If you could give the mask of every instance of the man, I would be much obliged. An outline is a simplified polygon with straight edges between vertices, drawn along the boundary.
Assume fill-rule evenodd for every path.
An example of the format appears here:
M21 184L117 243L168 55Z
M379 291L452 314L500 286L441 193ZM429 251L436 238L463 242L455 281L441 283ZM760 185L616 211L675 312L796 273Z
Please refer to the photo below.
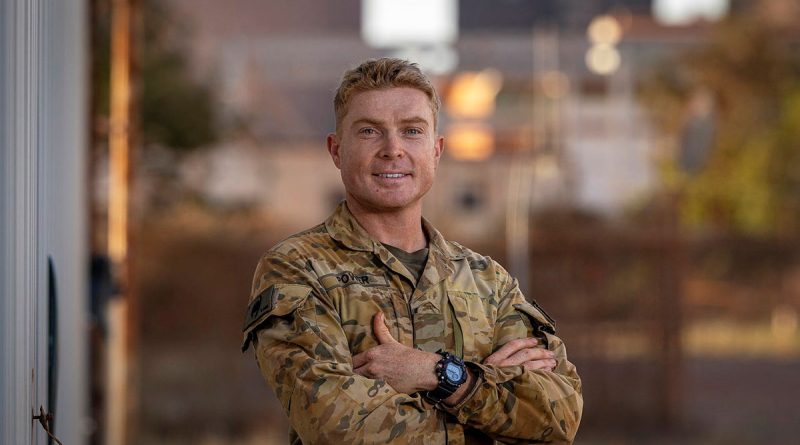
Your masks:
M327 137L327 148L343 180L347 198L325 223L284 240L262 257L256 269L244 330L243 351L252 343L260 370L290 418L292 443L368 444L377 443L572 443L582 412L581 382L549 317L521 294L515 280L497 263L443 237L422 215L422 199L432 185L445 140L436 133L439 101L431 83L414 64L396 59L377 59L346 72L334 100L336 131Z

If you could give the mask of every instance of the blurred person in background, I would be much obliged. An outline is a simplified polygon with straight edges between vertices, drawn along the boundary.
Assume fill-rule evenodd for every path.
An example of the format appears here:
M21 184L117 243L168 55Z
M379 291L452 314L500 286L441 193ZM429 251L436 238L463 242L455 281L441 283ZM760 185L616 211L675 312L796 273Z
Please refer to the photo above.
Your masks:
M437 132L439 99L430 81L413 62L387 58L368 61L345 73L334 99L336 130L326 138L328 150L342 178L347 197L324 223L283 240L262 257L256 269L244 326L243 352L252 344L259 368L291 421L291 443L495 443L572 443L582 415L581 381L548 314L521 294L516 281L495 261L448 240L422 217L422 199L432 186L445 141Z

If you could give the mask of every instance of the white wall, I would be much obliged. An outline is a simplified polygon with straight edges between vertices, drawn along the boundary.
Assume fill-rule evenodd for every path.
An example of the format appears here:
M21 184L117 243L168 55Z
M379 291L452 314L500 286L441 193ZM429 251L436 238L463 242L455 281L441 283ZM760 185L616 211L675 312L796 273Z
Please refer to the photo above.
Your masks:
M0 434L0 444L43 444L48 442L40 426L30 418L40 405L56 414L55 434L66 444L87 443L86 418L88 413L87 350L88 272L85 173L87 118L87 7L84 1L4 0L0 2L0 222ZM47 400L47 257L54 261L58 294L58 357L57 406L49 407Z

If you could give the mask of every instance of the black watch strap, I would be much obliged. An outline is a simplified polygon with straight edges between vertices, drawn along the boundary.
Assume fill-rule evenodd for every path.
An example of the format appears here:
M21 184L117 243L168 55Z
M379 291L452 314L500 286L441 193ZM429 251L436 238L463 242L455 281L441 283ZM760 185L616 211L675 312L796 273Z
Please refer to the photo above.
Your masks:
M447 388L441 384L435 389L431 391L428 391L426 395L428 399L435 403L438 403L445 399L449 397L454 393L457 388L453 389Z
M459 389L462 384L466 381L466 368L463 362L460 358L449 353L441 351L437 353L443 357L436 365L435 371L438 381L438 386L434 390L428 391L425 395L429 400L436 404L449 397ZM452 381L447 375L446 371L447 367L453 365L457 366L461 369L462 377L459 381Z

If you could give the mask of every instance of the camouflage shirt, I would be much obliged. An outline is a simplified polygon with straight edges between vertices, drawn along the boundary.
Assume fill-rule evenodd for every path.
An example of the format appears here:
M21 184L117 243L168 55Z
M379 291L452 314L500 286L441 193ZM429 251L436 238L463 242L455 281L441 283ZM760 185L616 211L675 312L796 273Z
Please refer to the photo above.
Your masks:
M281 242L262 257L256 269L244 330L243 352L253 343L258 366L290 419L292 442L308 444L363 444L384 443L419 444L524 443L572 443L582 414L581 383L574 366L567 359L563 342L555 334L554 323L536 304L526 301L515 281L498 263L446 239L424 219L423 226L429 240L429 257L420 281L415 284L411 274L382 244L372 239L342 203L326 222ZM354 374L351 357L378 344L370 328L373 315L382 310L392 334L400 343L433 353L441 349L460 354L479 379L459 406L433 406L419 393L401 394L384 382ZM554 371L527 371L521 366L503 367L481 364L484 359L509 340L536 336L555 354L558 364Z

